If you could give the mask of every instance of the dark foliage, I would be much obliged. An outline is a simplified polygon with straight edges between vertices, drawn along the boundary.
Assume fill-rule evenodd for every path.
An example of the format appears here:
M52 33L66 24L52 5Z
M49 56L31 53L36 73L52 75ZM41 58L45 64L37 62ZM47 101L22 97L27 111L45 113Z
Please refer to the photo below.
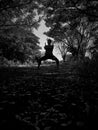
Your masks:
M24 62L27 60L30 60L31 57L31 61L37 51L40 54L39 49L41 49L38 44L39 44L39 39L33 32L34 27L36 29L37 29L39 25L40 20L39 19L37 20L34 19L36 14L34 11L34 9L38 9L38 5L37 5L36 1L28 0L27 1L23 0L17 1L11 0L7 1L5 0L1 0L0 3L0 55L8 60L17 60L23 63Z

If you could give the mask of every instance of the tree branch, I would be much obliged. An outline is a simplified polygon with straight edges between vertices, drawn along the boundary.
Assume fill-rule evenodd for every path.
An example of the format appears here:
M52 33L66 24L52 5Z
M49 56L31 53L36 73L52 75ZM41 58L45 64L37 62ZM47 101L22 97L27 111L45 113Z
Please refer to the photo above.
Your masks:
M28 2L20 4L16 4L11 6L7 6L2 8L0 8L0 13L2 13L2 11L7 11L9 9L14 9L18 7L19 8L28 4L31 4L32 2L32 0L29 0Z
M90 14L92 13L88 12L88 8L86 9L81 9L77 7L75 2L73 1L75 0L71 0L72 3L75 8L82 14L84 14L91 17L95 17L98 18L98 13L94 14L96 13ZM87 0L86 6L87 5L88 5L89 0Z
M30 27L34 26L37 22L34 23L30 25L24 24L12 24L14 25L8 24L4 24L0 25L0 30L1 30L5 29L5 27Z

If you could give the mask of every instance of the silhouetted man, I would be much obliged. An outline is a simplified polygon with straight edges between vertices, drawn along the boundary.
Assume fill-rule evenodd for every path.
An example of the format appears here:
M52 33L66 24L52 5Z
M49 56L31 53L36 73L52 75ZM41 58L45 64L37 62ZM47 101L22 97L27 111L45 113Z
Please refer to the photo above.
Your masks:
M57 67L59 67L59 60L53 55L53 51L54 45L50 43L52 43L52 40L50 39L47 40L48 45L47 46L45 42L45 46L44 49L46 50L45 55L46 56L41 57L38 61L38 69L40 67L41 63L41 61L44 61L48 59L51 59L56 61Z

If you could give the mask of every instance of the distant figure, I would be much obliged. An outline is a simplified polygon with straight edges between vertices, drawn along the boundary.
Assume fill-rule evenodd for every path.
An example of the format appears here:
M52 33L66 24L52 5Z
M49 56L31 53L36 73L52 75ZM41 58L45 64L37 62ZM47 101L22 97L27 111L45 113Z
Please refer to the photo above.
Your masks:
M41 57L38 61L38 70L41 64L41 61L46 61L44 60L50 59L55 60L57 65L57 69L59 66L59 60L53 55L53 51L54 45L50 43L52 43L52 40L50 39L47 40L48 45L47 46L45 42L45 46L44 49L46 50L45 55L46 56Z

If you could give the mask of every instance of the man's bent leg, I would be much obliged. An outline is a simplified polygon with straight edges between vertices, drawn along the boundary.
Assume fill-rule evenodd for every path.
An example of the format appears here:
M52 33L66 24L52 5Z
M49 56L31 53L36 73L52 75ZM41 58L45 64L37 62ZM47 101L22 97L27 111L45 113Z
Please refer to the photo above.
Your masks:
M48 57L44 56L40 58L38 62L38 70L40 68L41 62L42 61L46 60L47 58Z
M57 61L56 62L57 68L59 68L59 61L53 54L52 59L53 60Z

